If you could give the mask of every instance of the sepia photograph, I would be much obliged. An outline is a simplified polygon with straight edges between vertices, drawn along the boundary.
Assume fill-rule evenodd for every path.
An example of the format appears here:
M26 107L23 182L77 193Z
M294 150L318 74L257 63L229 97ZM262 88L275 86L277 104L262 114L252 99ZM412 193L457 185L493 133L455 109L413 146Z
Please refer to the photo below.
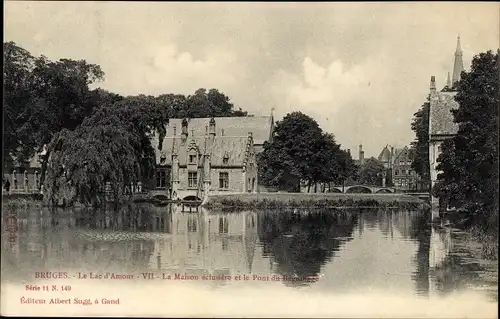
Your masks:
M8 1L4 1L3 106L3 140L0 315L5 316L173 317L354 318L498 318L498 248L500 60L500 4L496 2L248 2L92 1Z

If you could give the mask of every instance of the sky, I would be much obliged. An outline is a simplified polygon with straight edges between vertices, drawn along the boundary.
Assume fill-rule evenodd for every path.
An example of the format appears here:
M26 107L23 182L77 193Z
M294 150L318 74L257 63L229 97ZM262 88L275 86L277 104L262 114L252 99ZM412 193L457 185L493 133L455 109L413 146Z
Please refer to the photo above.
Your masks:
M255 115L269 115L273 109L276 120L293 111L300 111L314 118L326 132L333 133L340 144L357 158L358 145L362 144L366 157L377 156L386 144L399 147L410 144L415 135L410 126L413 115L425 101L428 94L430 77L435 75L438 88L444 86L448 72L452 73L454 54L458 34L461 40L465 69L469 68L473 55L500 47L500 4L463 2L363 3L356 2L340 3L249 3L99 2L20 2L6 1L4 8L4 41L13 41L37 56L42 54L53 60L62 58L81 59L100 65L106 75L99 87L124 95L148 94L155 95L171 93L192 94L199 88L216 88L230 97L235 106Z

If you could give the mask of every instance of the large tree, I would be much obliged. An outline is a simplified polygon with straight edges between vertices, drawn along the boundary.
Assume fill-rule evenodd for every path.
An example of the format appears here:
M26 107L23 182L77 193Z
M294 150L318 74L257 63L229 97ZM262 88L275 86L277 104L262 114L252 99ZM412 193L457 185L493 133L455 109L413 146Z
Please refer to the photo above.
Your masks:
M430 186L430 177L429 154L429 120L430 104L427 100L415 114L410 128L416 133L416 139L411 144L411 148L414 155L412 161L411 167L420 177L423 183Z
M72 131L65 129L56 135L49 147L52 154L47 178L45 199L50 203L59 202L63 198L68 202L79 201L86 204L99 204L104 200L102 189L102 185L109 185L114 203L118 203L122 197L125 187L142 179L144 175L149 175L154 164L155 153L154 148L159 146L151 145L150 133L154 130L160 133L160 142L165 133L164 127L168 120L168 110L158 105L154 97L141 95L136 97L129 97L110 105L105 105L99 108L76 129Z
M259 179L265 185L296 192L300 191L301 182L305 182L309 189L313 184L316 189L318 183L325 185L333 182L337 182L344 178L352 169L350 156L341 150L332 134L324 133L315 120L300 112L293 112L285 116L282 121L276 123L272 143L265 143L263 152L259 155Z
M384 164L373 157L372 157L368 159L360 167L358 183L366 185L382 185L382 180L384 173Z
M7 64L4 73L5 96L4 97L5 131L9 132L7 138L7 147L3 153L9 157L15 157L20 164L33 157L35 153L41 151L44 146L50 143L55 134L65 129L73 130L80 125L85 118L91 115L95 107L101 103L100 98L105 96L101 92L90 89L90 85L102 79L104 74L98 65L88 63L84 60L61 59L57 61L50 61L44 56L33 58L29 53L12 42L4 43L4 58ZM41 183L43 183L46 169L46 162L51 153L47 153L42 159Z
M461 79L457 87L458 92L455 98L459 104L459 108L453 111L454 120L458 125L458 134L452 139L442 143L442 152L438 159L439 163L437 168L443 172L438 175L438 181L433 190L434 194L441 198L447 199L452 205L465 211L476 220L488 225L487 220L497 227L499 178L498 171L498 111L500 100L499 54L489 51L475 56L472 63L470 72L462 72Z
M11 163L16 156L21 146L22 141L17 131L26 121L23 112L28 105L34 103L34 98L31 91L32 89L32 71L35 66L35 58L29 52L12 42L4 43L4 59L3 82L4 86L3 107L4 120L3 141L3 153L4 163Z
M317 122L310 117L300 112L293 112L285 116L282 121L277 121L273 134L274 134L272 143L265 142L263 151L259 157L259 180L265 185L276 187L296 192L300 191L300 185L301 181L310 179L313 174L312 168L319 144L323 142L323 133Z

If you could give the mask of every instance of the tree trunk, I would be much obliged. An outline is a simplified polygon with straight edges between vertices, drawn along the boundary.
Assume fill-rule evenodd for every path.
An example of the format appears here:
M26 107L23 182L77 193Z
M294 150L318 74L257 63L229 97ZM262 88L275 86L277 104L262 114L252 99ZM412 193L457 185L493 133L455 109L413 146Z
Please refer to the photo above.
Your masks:
M308 181L307 193L311 192L310 191L311 185L311 180Z
M314 193L317 193L317 188L318 184L317 186L317 181L314 181Z

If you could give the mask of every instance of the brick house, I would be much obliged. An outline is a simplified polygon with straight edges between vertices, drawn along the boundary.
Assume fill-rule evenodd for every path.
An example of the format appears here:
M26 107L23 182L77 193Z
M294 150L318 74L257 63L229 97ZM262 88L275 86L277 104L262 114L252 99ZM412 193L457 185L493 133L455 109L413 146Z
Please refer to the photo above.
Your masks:
M400 148L386 145L382 150L378 157L378 160L383 163L384 167L386 170L386 177L387 183L401 190L414 190L418 188L419 176L411 167L412 159L412 150L407 146Z

